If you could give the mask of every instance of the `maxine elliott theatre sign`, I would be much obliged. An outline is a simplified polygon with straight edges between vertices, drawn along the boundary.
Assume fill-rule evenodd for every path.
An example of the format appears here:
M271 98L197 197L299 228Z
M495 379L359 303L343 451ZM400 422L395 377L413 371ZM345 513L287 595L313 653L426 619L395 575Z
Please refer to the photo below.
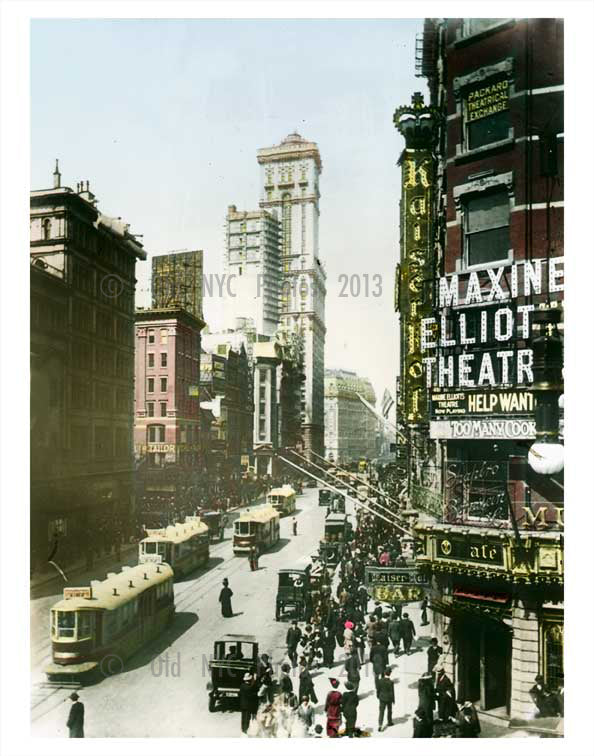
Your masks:
M439 281L439 303L440 317L423 317L420 326L421 352L425 355L435 350L435 356L422 356L425 373L426 387L431 388L459 388L492 387L498 385L530 385L533 381L533 353L530 347L517 347L517 341L529 343L531 339L531 314L536 307L532 304L516 304L516 298L563 291L563 256L548 260L541 259L473 272L463 279L457 274L441 277ZM492 347L487 351L480 351L482 345ZM456 354L446 353L455 350Z

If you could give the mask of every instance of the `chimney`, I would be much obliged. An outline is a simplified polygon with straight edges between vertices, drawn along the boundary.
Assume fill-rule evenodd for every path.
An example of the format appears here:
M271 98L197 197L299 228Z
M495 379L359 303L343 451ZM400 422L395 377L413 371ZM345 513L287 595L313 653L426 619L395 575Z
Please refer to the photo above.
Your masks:
M54 189L62 187L61 186L61 175L59 170L59 166L58 159L56 159L56 163L55 168L53 175L53 187Z

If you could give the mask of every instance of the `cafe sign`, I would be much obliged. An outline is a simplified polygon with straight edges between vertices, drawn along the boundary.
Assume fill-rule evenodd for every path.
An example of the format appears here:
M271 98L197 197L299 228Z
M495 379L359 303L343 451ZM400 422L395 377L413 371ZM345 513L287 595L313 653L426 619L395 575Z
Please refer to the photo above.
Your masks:
M430 575L415 568L395 568L373 567L366 567L365 574L365 581L367 586L386 585L415 586L427 586L430 582Z
M435 560L449 560L479 563L494 566L504 566L504 549L502 544L489 542L472 538L440 537L436 539L436 547Z

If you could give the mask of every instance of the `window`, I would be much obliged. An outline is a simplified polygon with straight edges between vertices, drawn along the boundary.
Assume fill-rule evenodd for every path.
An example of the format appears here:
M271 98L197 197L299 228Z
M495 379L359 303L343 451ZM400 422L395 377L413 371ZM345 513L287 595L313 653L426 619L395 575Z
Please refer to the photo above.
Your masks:
M471 150L507 139L510 135L509 94L509 80L506 76L484 81L466 90L464 97L464 116L466 143L466 149Z
M495 25L500 23L505 19L497 18L467 18L463 20L463 36L466 37L474 35L486 30Z
M167 391L167 377L161 377L160 382L160 389L162 393Z
M149 354L148 352L148 367L152 368L153 366L154 368L154 357L155 357L154 353L150 352Z
M155 334L154 330L149 330L148 333L148 343L150 344L154 344L155 342Z
M168 333L167 329L161 329L160 332L160 343L163 344L167 344L168 340Z
M167 367L167 353L165 352L161 352L160 359L161 357L161 367Z
M147 413L148 417L153 417L154 415L154 406L155 408L154 402L147 402Z
M57 616L57 632L56 634L58 638L75 638L75 630L76 622L75 624L76 612L67 611L58 611L53 613Z
M43 220L43 240L47 240L51 238L51 218L47 218Z
M116 428L116 457L121 458L126 456L132 453L131 444L130 442L131 438L129 431L125 428Z
M185 444L186 442L186 426L182 425L181 427L180 425L180 443Z
M89 448L89 432L88 427L73 425L71 428L71 447L73 458L78 460L82 460L88 458Z
M153 378L148 378L147 384L148 382L147 391L149 393L154 393L155 387L155 379Z
M111 457L113 453L112 444L112 435L111 428L107 427L99 427L101 426L95 428L95 456L98 458L106 458Z
M160 416L162 417L166 417L167 415L167 403L165 402L161 402L160 405Z
M544 666L544 675L546 685L552 690L556 690L559 686L563 685L564 677L563 652L563 626L561 623L545 622L543 626Z
M165 440L165 425L150 425L147 430L148 436L148 442L157 443L163 443Z
M464 212L464 250L467 267L482 265L498 261L507 260L510 246L509 227L510 208L507 190L504 189L468 198L465 203Z

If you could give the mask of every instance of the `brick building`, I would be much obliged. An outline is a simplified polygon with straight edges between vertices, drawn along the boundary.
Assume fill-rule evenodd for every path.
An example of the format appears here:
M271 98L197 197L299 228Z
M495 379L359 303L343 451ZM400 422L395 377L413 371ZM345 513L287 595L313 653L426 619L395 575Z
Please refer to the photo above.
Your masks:
M75 190L61 185L61 177L56 164L53 188L30 192L31 330L31 552L32 572L43 569L57 541L56 561L64 566L85 558L89 562L104 551L112 548L132 530L134 509L132 425L133 345L133 320L136 259L145 259L145 252L125 223L100 212L88 182L80 182Z
M406 136L406 120L424 112L435 124L434 138L422 155L411 136L402 157L404 189L427 194L403 194L401 256L399 279L401 314L410 329L403 333L404 355L416 354L416 364L402 363L418 383L421 411L406 414L407 388L399 398L407 422L421 440L409 463L409 503L417 512L418 559L432 574L433 629L445 650L445 665L461 697L502 718L530 719L536 711L528 691L539 673L553 691L563 684L563 475L538 475L528 465L528 451L536 438L535 343L546 334L538 324L541 313L563 309L563 22L555 19L429 19L418 47L418 73L428 79L430 109L417 97L410 117L397 110L399 130ZM408 317L409 291L422 290L419 320ZM424 264L419 249L429 250L427 265L419 272L413 265ZM556 339L563 325L552 327Z
M192 510L192 488L197 486L204 463L201 453L200 430L202 424L199 393L201 340L200 332L205 323L182 307L140 309L136 310L135 393L135 423L134 434L135 452L138 464L137 481L141 498L139 509L157 518L168 519L176 512Z

